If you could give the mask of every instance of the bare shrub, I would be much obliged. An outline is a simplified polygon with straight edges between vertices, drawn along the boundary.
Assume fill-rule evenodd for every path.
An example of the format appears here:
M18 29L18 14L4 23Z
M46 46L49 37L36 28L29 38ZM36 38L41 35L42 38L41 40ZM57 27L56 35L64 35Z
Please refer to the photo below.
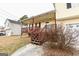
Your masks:
M44 36L48 35L48 37L44 39L47 40L44 44L44 47L51 48L63 49L67 49L72 50L70 49L74 48L75 45L78 39L79 35L79 31L78 30L74 30L69 28L64 28L63 26L59 25L58 27L57 25L56 32L51 31L53 30L46 32L47 33L43 36L46 37Z
M70 48L68 47L73 48L74 47L78 39L79 35L79 31L77 30L68 28L64 28L64 27L60 25L60 26L57 27L57 29L56 36L59 47L59 48L63 49Z

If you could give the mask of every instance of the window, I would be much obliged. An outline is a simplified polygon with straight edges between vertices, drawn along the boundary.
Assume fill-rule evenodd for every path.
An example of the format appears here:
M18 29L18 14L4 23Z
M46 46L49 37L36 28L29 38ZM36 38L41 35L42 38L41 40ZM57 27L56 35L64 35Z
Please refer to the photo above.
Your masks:
M71 3L67 3L67 9L71 8Z

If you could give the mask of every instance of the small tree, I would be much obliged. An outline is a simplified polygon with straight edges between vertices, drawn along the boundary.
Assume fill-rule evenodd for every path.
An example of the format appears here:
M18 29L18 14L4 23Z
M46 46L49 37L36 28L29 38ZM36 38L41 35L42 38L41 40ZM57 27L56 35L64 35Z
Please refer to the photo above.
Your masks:
M21 17L20 20L23 20L29 18L27 17L29 16L25 15Z
M25 15L21 17L20 20L17 21L20 21L23 25L27 25L25 24L24 24L23 20L26 19L28 19L28 17L29 16Z

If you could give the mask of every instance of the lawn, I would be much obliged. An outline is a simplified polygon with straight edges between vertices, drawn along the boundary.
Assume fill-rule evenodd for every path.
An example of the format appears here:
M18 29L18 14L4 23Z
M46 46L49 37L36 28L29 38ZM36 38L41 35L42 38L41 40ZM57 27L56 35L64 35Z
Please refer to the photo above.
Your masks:
M9 55L11 54L19 48L29 43L30 42L30 38L25 36L0 36L0 53L5 53Z

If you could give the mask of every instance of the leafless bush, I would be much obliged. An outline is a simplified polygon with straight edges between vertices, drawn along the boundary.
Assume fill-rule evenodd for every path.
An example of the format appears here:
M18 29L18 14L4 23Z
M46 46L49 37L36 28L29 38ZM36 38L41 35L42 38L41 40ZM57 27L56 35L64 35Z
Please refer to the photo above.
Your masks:
M79 31L78 30L74 30L69 28L64 28L64 27L60 25L61 26L57 26L56 31L56 32L51 31L53 30L46 32L47 33L43 36L45 37L47 34L48 37L44 39L48 41L45 41L48 43L43 44L46 46L51 48L55 48L64 49L68 49L69 47L69 49L74 47L78 39L79 35Z
M66 28L62 27L64 26L61 26L57 27L57 33L56 34L57 40L59 47L59 48L64 49L69 47L72 48L74 47L78 39L79 35L79 31L74 29Z

